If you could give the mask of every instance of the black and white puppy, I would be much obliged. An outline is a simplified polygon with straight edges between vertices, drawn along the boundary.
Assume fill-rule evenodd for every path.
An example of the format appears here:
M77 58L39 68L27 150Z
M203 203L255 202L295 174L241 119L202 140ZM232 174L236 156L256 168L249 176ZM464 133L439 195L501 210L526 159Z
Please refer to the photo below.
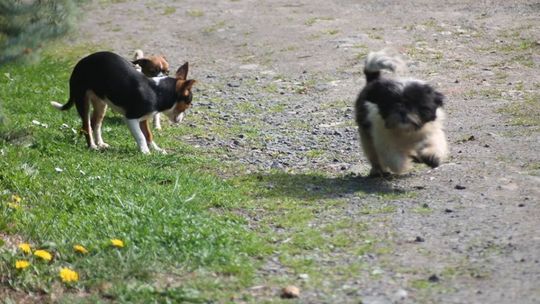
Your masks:
M391 173L402 174L412 167L412 160L424 163L433 168L438 167L448 154L448 147L443 128L443 122L445 115L442 109L444 96L424 81L413 79L390 78L381 76L383 70L394 72L405 64L397 57L388 55L386 51L370 52L365 61L364 73L366 78L366 84L360 93L356 101L356 121L358 125L363 150L371 165L370 175L375 176Z
M146 154L150 152L149 147L164 154L165 151L157 146L153 139L147 120L157 113L162 112L174 123L178 123L183 114L192 104L192 94L191 89L196 80L187 80L188 68L187 62L177 70L175 77L148 78L136 70L132 64L120 56L110 52L98 52L81 59L75 66L69 81L70 91L68 102L63 105L57 102L50 102L54 107L60 110L69 110L74 104L82 120L82 130L85 135L89 149L107 148L108 144L103 141L101 134L101 125L108 106L122 114L141 152ZM90 114L90 105L94 106L92 116Z

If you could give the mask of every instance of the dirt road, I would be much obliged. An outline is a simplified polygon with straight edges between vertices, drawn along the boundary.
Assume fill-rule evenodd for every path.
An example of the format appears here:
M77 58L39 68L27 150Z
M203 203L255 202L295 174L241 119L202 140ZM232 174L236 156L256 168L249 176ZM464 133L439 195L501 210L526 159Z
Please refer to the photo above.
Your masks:
M303 254L311 257L325 275L318 286L303 288L300 303L459 303L540 303L540 105L540 4L536 1L438 1L384 1L322 0L282 1L231 0L227 1L186 0L182 1L120 1L92 5L81 22L79 42L89 41L103 45L129 58L136 47L151 53L164 53L174 68L189 60L193 77L200 80L193 110L186 118L185 127L200 128L208 132L180 139L201 147L222 149L224 160L243 164L248 172L282 171L288 174L287 184L310 181L303 174L317 171L325 176L313 185L314 196L320 187L337 189L330 195L322 191L317 199L321 204L337 198L346 202L338 207L319 214L312 224L314 228L341 221L366 223L369 234L379 243L377 254L355 255L349 252L307 250ZM409 58L409 74L432 83L447 96L447 134L451 147L451 157L447 163L433 171L420 166L403 178L375 181L363 178L370 168L360 150L353 118L353 102L363 83L362 60L367 51L391 47ZM264 282L271 277L295 277L299 275L281 264L277 252L260 270L257 281ZM249 290L257 301L276 298L276 289ZM369 275L357 273L353 265L362 265ZM378 195L390 188L392 195Z

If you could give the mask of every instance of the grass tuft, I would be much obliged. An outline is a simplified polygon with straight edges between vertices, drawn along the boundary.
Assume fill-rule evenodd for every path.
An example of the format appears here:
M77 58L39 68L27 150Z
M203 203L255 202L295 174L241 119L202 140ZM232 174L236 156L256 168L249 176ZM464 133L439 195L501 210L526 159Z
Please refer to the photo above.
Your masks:
M75 290L84 290L94 295L125 301L150 299L187 300L203 300L211 298L225 286L242 286L250 281L254 272L254 257L262 253L264 246L247 228L245 220L231 211L247 198L241 186L224 180L210 171L208 167L219 168L219 163L206 157L193 148L175 140L172 128L159 134L156 139L172 152L168 155L141 155L120 116L109 111L104 123L104 138L111 146L110 150L99 152L87 150L84 138L79 132L80 120L75 110L60 112L49 105L51 99L64 103L68 94L68 79L76 60L84 55L84 50L68 57L56 56L52 49L41 61L31 65L9 64L0 69L0 83L0 99L4 118L0 133L0 234L17 236L37 249L46 248L55 256L50 263L42 263L32 256L27 257L12 246L0 247L0 282L15 289L28 292L39 290L48 294L59 281L58 269L68 266L80 275L80 280L71 286ZM166 288L156 277L188 277L194 273L198 274L176 288ZM23 270L14 269L15 260L29 258L31 266ZM82 244L90 252L84 256L73 251L74 244ZM109 244L112 238L123 240L124 248L115 248ZM11 195L19 195L22 199L16 206L9 202ZM204 288L209 281L218 286L207 292Z

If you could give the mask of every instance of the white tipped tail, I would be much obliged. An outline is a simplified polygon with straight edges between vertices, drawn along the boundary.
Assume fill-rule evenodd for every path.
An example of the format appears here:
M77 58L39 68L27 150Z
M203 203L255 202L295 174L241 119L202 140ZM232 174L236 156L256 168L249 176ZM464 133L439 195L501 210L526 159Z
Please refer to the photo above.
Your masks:
M63 109L63 105L55 101L51 101L51 105L55 108L59 110L62 110Z
M392 72L396 72L405 69L405 62L397 56L390 55L387 49L376 52L370 52L367 56L365 60L365 64L364 71L370 73L374 73L379 72L382 70L387 70Z
M138 49L134 51L133 61L134 60L136 60L144 58L144 54L142 50Z

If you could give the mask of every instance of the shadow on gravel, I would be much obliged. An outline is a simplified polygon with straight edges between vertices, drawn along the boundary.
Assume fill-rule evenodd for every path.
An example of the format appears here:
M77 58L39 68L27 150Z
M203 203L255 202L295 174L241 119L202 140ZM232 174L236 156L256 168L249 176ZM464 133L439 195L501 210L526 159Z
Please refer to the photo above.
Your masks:
M404 192L404 190L392 187L391 179L376 178L372 178L350 175L335 177L329 177L321 175L309 174L290 174L279 172L280 173L258 174L254 176L257 180L265 186L266 190L261 192L261 196L266 197L273 197L284 196L305 199L339 198L348 195L358 193L368 194L372 193L381 194L399 194Z

